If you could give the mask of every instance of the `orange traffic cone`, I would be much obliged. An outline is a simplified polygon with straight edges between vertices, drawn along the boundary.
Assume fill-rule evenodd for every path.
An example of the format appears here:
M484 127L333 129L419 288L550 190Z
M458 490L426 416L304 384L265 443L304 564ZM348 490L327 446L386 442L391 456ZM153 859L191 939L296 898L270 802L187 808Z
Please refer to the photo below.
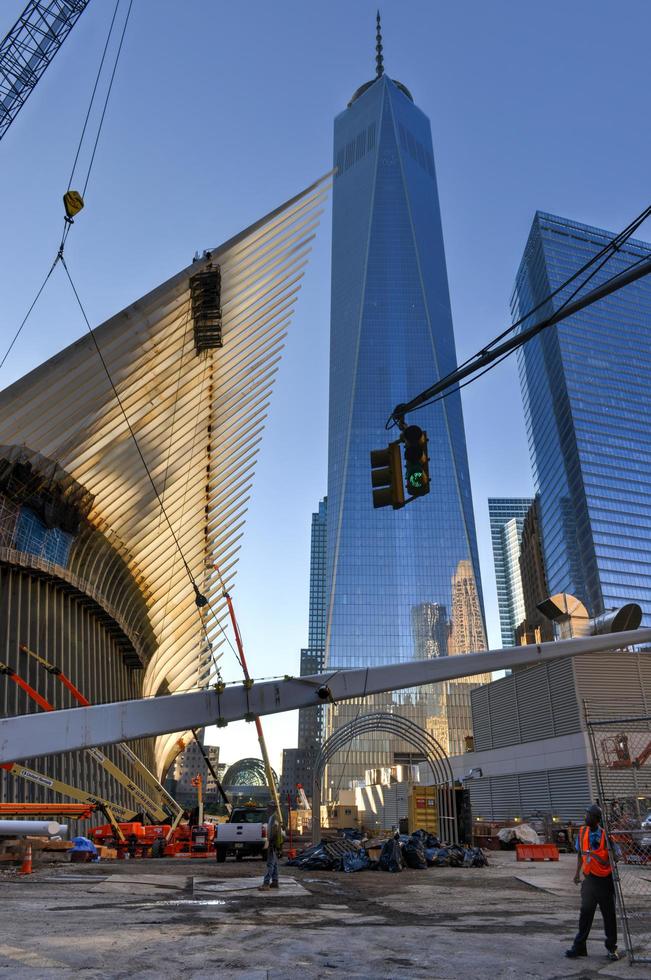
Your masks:
M33 873L32 864L32 847L31 843L28 843L23 859L21 868L19 873L23 875L31 874Z

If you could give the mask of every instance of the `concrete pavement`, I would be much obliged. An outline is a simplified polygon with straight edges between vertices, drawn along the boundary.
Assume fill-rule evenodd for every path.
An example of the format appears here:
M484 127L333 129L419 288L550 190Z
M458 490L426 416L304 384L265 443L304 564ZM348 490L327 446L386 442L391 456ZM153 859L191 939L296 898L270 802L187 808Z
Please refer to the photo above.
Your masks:
M280 891L259 892L263 863L174 860L114 862L94 866L60 864L21 880L5 872L0 879L0 918L4 925L0 947L0 976L15 978L86 978L90 980L142 980L232 978L247 980L340 977L374 980L397 977L436 980L533 980L559 978L649 980L651 969L605 961L600 921L596 918L589 958L571 962L563 956L577 926L578 890L572 883L575 857L562 854L559 864L518 864L512 851L491 855L489 868L409 870L396 875L370 871L354 874L307 872L282 867Z

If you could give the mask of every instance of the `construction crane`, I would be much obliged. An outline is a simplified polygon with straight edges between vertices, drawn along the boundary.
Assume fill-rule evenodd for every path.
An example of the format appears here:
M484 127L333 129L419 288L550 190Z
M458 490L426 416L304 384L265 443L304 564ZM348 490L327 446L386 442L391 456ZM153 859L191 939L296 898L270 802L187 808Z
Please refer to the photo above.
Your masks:
M36 770L17 763L0 763L0 767L16 778L23 779L33 783L52 792L61 794L79 802L100 810L105 813L110 823L115 827L117 816L127 822L131 821L138 815L136 811L125 807L90 792L82 790L74 786L48 776Z
M88 0L30 0L20 16L0 45L0 140L3 137L88 4Z
M83 709L64 709L53 713L18 716L0 719L0 760L6 763L57 753L217 724L222 727L229 722L356 698L501 670L587 654L618 650L651 643L651 629L645 628L617 633L583 637L485 652L358 669L340 670L327 674L230 685L151 698L97 705ZM651 649L642 649L637 656L651 656Z

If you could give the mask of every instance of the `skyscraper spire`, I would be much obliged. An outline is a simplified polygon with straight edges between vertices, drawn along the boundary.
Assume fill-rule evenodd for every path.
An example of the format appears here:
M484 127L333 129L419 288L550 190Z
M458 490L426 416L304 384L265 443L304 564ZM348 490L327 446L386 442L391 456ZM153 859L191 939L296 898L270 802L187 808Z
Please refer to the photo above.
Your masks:
M379 10L378 9L376 20L376 75L379 79L384 73L383 57L382 53L383 49L381 27L381 19Z

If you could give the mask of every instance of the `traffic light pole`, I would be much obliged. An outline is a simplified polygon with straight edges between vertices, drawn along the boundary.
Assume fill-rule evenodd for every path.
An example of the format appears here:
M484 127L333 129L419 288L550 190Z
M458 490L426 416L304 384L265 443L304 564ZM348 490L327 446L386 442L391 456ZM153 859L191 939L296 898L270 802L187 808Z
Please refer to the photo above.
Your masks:
M651 273L651 257L643 262L623 272L592 290L584 296L569 303L560 310L490 350L484 350L464 366L457 369L409 401L396 406L389 418L402 427L404 423L404 416L495 361L521 346L545 329L558 323L641 278Z

